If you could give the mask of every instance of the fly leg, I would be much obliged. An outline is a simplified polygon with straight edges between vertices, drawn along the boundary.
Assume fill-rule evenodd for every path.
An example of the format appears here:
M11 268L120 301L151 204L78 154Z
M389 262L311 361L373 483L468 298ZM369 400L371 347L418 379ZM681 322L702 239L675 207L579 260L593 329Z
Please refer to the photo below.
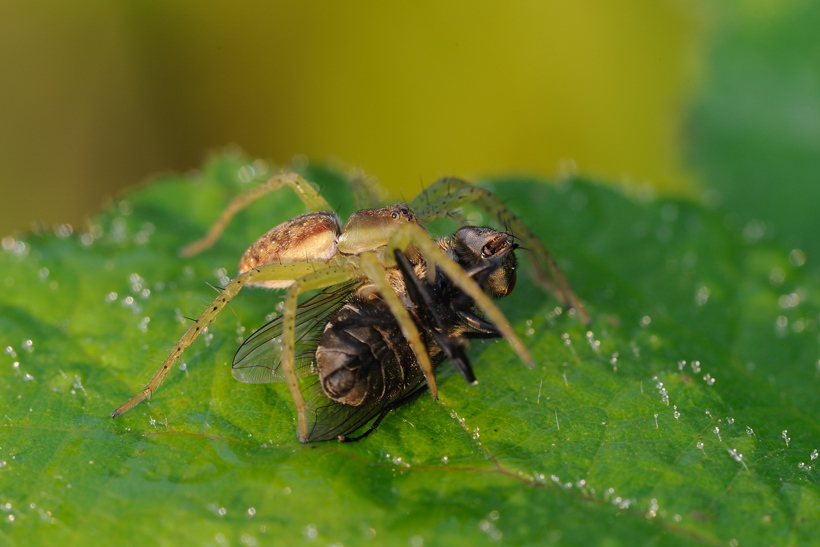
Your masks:
M420 252L427 266L427 274L435 273L436 267L440 268L456 286L474 300L477 306L497 328L519 356L531 369L535 366L532 356L513 330L511 325L504 315L492 300L466 271L443 252L439 247L419 225L407 224L401 227L392 238L387 247L388 254L392 253L396 248L404 252L410 244Z

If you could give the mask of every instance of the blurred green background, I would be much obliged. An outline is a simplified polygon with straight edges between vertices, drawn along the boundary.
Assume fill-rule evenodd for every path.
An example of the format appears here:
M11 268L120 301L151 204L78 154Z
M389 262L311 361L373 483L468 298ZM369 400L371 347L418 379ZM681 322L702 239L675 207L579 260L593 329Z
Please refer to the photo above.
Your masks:
M553 175L574 169L612 180L633 180L666 190L687 191L694 184L680 157L681 122L701 70L705 17L683 2L525 2L508 4L461 2L368 3L280 2L207 3L174 1L6 3L0 17L0 62L3 84L0 88L0 165L3 169L0 234L30 227L32 221L80 223L99 208L105 197L163 171L185 171L200 165L207 152L234 142L252 155L285 165L296 155L361 167L397 194L415 195L421 186L444 174L465 176L522 173Z
M248 2L232 4L167 0L136 2L0 2L0 165L1 169L0 235L30 227L33 221L80 224L109 197L158 173L195 169L209 152L232 143L281 167L297 156L362 168L398 195L410 196L442 174L469 177L527 173L550 177L576 170L605 181L655 187L658 192L706 198L726 206L740 228L751 221L753 234L786 236L788 243L820 252L815 236L814 204L820 202L820 17L817 2L798 0L657 1L476 3L427 1L410 3Z

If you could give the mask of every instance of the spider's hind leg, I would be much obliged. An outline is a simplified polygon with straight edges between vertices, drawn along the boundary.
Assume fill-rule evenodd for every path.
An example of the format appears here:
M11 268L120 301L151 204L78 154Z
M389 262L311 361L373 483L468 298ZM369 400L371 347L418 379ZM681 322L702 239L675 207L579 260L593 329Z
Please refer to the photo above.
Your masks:
M332 211L331 207L312 184L296 172L283 172L233 198L214 223L205 236L183 248L180 252L181 257L191 257L213 246L235 215L263 197L285 186L289 186L310 211Z

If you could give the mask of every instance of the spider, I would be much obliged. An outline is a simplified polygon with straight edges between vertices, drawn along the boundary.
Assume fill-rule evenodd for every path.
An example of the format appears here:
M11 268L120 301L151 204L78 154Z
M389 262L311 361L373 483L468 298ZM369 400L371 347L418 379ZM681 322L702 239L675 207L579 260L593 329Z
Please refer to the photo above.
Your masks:
M243 255L239 264L239 274L224 287L212 303L186 331L144 389L111 413L115 417L131 409L156 391L175 362L232 299L247 285L286 289L282 314L282 353L281 368L297 411L297 432L301 442L308 442L305 404L294 362L295 335L298 299L301 293L346 284L353 290L377 292L395 319L419 366L434 399L438 395L433 366L419 331L400 297L404 289L394 254L397 249L414 265L423 264L427 283L434 284L437 269L441 270L461 292L469 296L508 342L524 363L533 368L533 359L502 313L476 282L433 241L421 223L445 216L455 208L473 202L513 233L532 254L536 280L545 288L553 292L565 306L574 308L584 322L588 322L587 314L551 255L529 229L493 193L457 178L444 178L433 183L410 203L355 211L344 224L312 184L296 172L283 172L233 199L204 237L183 249L182 256L192 256L212 246L236 214L257 200L286 186L292 189L310 211L275 227L259 238Z

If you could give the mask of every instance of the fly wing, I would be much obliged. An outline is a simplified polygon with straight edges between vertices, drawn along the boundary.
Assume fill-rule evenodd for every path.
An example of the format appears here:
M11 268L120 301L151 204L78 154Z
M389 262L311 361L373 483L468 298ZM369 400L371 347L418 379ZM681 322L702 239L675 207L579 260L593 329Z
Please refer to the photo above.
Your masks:
M361 282L353 281L325 289L298 306L295 330L294 363L297 374L303 376L314 373L315 351L325 326L338 311ZM284 374L281 367L282 349L282 316L280 315L269 322L246 339L235 354L231 372L236 380L246 383L270 383L284 380Z
M308 442L335 440L342 436L350 437L386 411L392 410L414 399L419 389L424 390L426 385L423 375L420 374L414 378L410 378L406 387L394 396L359 406L348 405L331 400L324 393L318 380L311 382L309 386L302 389L306 396L306 410L308 422Z

